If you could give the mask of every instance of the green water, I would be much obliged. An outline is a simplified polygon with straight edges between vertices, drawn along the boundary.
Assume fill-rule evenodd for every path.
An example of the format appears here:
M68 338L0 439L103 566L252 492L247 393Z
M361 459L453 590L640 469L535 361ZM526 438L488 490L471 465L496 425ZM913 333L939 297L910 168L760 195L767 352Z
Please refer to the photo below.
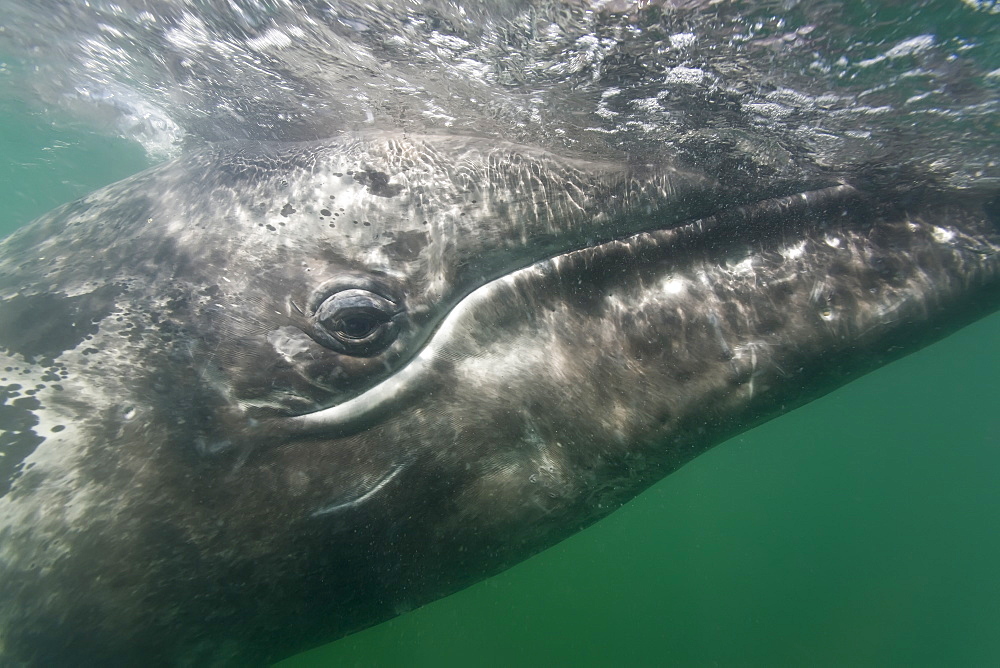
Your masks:
M1000 313L803 408L722 445L665 480L601 523L499 576L365 632L281 663L281 667L374 666L863 665L998 665L1000 657ZM54 128L48 120L9 103L0 103L0 195L5 203L4 233L58 204L141 169L147 162L137 147L71 127Z

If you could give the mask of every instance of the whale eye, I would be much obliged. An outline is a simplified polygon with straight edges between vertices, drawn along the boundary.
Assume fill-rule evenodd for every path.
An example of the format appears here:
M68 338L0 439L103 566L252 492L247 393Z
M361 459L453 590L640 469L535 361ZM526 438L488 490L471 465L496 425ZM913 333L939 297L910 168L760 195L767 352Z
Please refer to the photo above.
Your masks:
M357 356L370 356L382 351L396 339L397 328L394 318L399 312L397 305L379 294L363 289L349 289L337 292L329 296L317 307L313 316L315 338L321 343L338 351Z
M375 334L379 327L383 326L386 320L373 313L363 312L357 312L344 315L341 319L334 322L332 328L339 337L346 340L363 340Z

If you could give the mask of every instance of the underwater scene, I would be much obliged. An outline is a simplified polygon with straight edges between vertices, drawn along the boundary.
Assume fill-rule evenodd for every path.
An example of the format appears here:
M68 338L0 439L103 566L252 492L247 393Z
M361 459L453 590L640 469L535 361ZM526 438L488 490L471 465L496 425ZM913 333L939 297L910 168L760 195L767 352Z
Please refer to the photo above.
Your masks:
M981 666L1000 662L1000 69L1000 3L974 0L379 3L316 1L0 2L0 292L0 665L327 666Z

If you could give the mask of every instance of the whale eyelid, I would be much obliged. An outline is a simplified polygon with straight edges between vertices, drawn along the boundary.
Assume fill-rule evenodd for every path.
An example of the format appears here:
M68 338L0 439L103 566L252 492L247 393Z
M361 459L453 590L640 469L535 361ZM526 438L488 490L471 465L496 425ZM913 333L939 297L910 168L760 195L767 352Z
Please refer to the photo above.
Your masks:
M383 285L369 277L363 275L349 274L339 276L329 280L325 281L312 290L307 300L306 309L308 315L314 315L322 304L332 296L342 291L355 289L369 291L395 306L398 307L400 300Z
M308 315L304 314L308 322L306 332L313 340L327 348L351 356L369 357L381 353L397 339L405 310L395 301L384 297L382 293L360 288L343 286L324 296L324 300L310 311ZM352 324L361 326L362 332L352 332Z

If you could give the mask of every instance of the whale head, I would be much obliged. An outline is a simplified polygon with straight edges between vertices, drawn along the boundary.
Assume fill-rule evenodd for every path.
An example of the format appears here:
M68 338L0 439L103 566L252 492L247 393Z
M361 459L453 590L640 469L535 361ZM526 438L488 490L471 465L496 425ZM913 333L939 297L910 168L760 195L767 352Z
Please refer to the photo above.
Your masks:
M371 134L303 144L242 143L207 149L115 184L47 215L0 244L0 346L3 350L0 416L0 649L16 663L260 664L355 631L460 589L516 563L591 524L716 443L813 399L996 308L1000 299L1000 238L995 201L873 189L846 180L747 190L672 166L593 160L475 138Z

